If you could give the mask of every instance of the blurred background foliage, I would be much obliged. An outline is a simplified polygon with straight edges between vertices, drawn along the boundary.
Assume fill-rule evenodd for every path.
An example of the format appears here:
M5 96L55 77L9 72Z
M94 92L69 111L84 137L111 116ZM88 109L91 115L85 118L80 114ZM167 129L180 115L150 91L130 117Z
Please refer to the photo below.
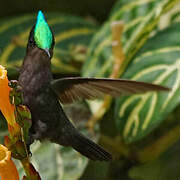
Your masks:
M8 68L8 74L10 79L14 79L18 77L18 69L22 62L25 52L28 34L35 21L36 14L39 9L43 11L55 35L56 44L52 61L52 69L55 78L59 77L77 75L96 77L110 77L113 73L115 62L116 55L112 50L112 33L111 24L115 21L121 20L124 22L123 29L123 34L119 38L122 44L122 51L125 57L116 76L128 79L145 81L164 85L172 88L171 93L151 93L135 95L108 100L109 106L106 106L104 111L100 114L101 120L94 126L93 133L87 128L87 124L92 116L101 110L103 101L83 102L64 107L65 111L78 128L81 131L112 153L114 160L108 163L102 162L93 162L88 160L70 148L66 148L47 142L42 143L38 142L34 143L31 148L33 154L32 159L33 163L39 171L43 180L88 180L92 179L97 180L164 180L168 179L179 180L180 176L179 170L180 164L179 158L180 144L180 40L180 4L179 0L103 0L96 1L92 0L85 0L69 1L61 0L31 1L17 0L13 1L7 0L0 3L0 63ZM1 115L0 132L1 143L6 132L6 123ZM20 173L22 174L22 168L17 164Z

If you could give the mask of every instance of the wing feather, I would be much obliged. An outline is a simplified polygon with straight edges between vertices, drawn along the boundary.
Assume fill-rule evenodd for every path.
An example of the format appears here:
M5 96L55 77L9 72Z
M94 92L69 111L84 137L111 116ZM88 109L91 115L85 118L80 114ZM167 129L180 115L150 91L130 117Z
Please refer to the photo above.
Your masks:
M119 96L132 94L143 93L150 91L169 91L170 89L166 87L149 83L142 82L129 80L121 79L99 78L88 78L75 77L71 78L63 78L56 80L52 81L51 85L59 97L60 101L65 104L71 103L78 100L83 99L89 99L102 98L104 94L108 94L114 97L118 97Z

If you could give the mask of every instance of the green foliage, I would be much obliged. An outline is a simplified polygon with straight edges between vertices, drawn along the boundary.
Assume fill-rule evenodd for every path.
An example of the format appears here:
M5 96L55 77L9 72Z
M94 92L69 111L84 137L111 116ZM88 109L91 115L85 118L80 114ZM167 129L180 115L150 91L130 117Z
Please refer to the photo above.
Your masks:
M155 36L153 36L139 52L136 57L133 61L128 67L122 77L126 79L139 80L139 81L150 82L167 86L168 87L172 87L171 93L156 93L156 92L139 95L135 95L119 98L121 99L116 100L116 111L115 115L117 124L117 126L122 134L126 141L130 142L141 138L148 134L151 130L158 126L161 121L176 107L179 102L180 92L180 40L176 37L180 35L179 34L180 23L176 23L163 31L158 32Z
M178 115L168 118L169 121L164 121L170 112L172 113L175 108L179 105L180 99L180 27L180 15L179 10L174 10L174 6L178 4L178 0L119 0L113 8L108 19L97 32L97 26L78 17L49 13L47 17L48 22L55 34L56 44L52 61L52 69L54 74L72 74L80 72L81 64L85 61L82 71L82 76L107 77L111 74L114 63L114 57L112 53L112 46L111 23L118 20L124 20L124 30L122 38L123 50L126 56L119 73L122 78L150 82L167 86L172 88L171 93L149 93L122 97L115 100L103 120L109 126L102 129L103 136L106 136L107 129L114 129L113 136L118 137L121 135L124 141L129 144L125 146L121 138L119 142L116 138L109 140L116 143L112 149L120 158L114 163L107 164L88 162L88 160L70 148L65 148L49 143L34 143L32 149L33 156L32 158L43 179L78 180L81 176L81 179L97 179L106 180L108 175L109 180L124 179L129 175L129 179L149 180L153 179L164 180L169 179L178 180L180 176L178 170L179 164L177 159L179 146L177 143L174 149L164 153L159 158L141 165L142 160L139 156L141 149L144 153L146 146L151 147L151 142L156 147L156 139L165 134L170 129L169 124L172 126L174 119L179 119ZM0 36L2 40L0 44L0 63L8 68L8 74L12 77L17 73L14 67L20 65L25 54L25 48L30 27L35 23L35 16L29 15L9 19L5 19L0 22ZM85 122L89 119L90 115L89 111L84 110L85 105L81 103L82 107L77 111L77 104L68 113L72 120L75 120L77 126L84 130L85 129ZM172 145L169 139L158 146L164 145L167 147ZM6 128L0 126L2 137L6 132ZM166 128L162 130L160 125L163 120L166 124ZM159 126L158 133L153 130ZM96 106L92 102L91 109ZM179 137L180 132L177 136L170 133L173 136ZM86 53L88 49L88 55L86 59ZM107 119L110 119L110 123L107 123ZM154 152L160 152L155 148ZM167 149L159 148L163 151ZM82 117L80 113L84 112ZM114 131L115 127L118 132ZM161 25L165 22L165 26ZM150 155L147 159L151 159ZM99 173L95 173L97 169Z
M46 142L42 143L37 142L32 145L31 149L33 154L32 158L32 162L40 173L42 179L45 180L51 180L55 179L62 180L69 180L69 179L73 180L77 180L83 172L88 162L86 158L82 156L78 153L70 148L65 148L51 143ZM23 174L22 168L20 165L18 169L20 173L21 171L21 177Z
M68 73L70 74L75 73L79 73L81 65L84 60L86 56L86 52L90 41L97 28L94 24L83 19L78 17L68 15L64 15L52 13L47 14L48 23L51 27L55 35L56 43L54 52L54 56L52 60L52 68L53 72L59 74ZM17 65L19 68L21 64L26 52L26 48L27 40L30 30L36 21L36 14L32 15L24 15L19 17L15 17L6 19L2 19L0 22L0 39L1 37L0 46L0 63L8 69L8 75L11 76L17 75Z
M177 97L180 95L179 91L179 72L178 68L179 62L178 58L180 54L179 43L177 39L179 24L172 26L163 32L159 32L158 25L160 18L168 9L173 7L177 1L152 1L154 0L146 1L119 1L115 6L108 21L107 22L94 37L90 46L90 53L88 54L88 58L83 67L83 76L108 77L112 71L114 56L113 58L111 43L112 43L110 26L113 21L118 20L124 20L125 25L122 39L124 52L126 56L119 73L122 78L150 82L164 85L168 87L173 87L172 93L148 93L144 95L136 95L127 97L123 97L116 101L115 121L119 130L126 142L132 142L140 139L149 133L163 121L168 113L172 111L179 102ZM156 35L145 44L145 43L152 33L152 30ZM174 15L172 12L171 17Z
M129 176L130 176L132 180L167 180L171 179L174 180L178 180L180 176L179 166L180 166L179 160L180 160L179 154L180 148L180 143L178 143L173 147L171 148L165 153L160 157L158 159L151 161L153 162L146 163L142 165L138 165L133 167L129 172Z
M123 49L126 56L126 60L122 66L122 71L124 71L129 62L146 41L150 35L152 31L156 29L160 18L162 14L166 12L168 8L169 8L176 3L176 0L170 1L171 0L161 1L152 1L154 0L146 1L138 0L136 1L125 1L122 7L121 0L117 4L117 8L115 5L114 10L109 19L99 31L97 32L90 45L90 49L87 60L84 65L82 73L84 77L85 76L108 77L112 71L113 61L112 48L111 46L112 42L111 27L111 23L115 21L120 20L124 21L124 32L122 37ZM144 9L141 12L140 9Z

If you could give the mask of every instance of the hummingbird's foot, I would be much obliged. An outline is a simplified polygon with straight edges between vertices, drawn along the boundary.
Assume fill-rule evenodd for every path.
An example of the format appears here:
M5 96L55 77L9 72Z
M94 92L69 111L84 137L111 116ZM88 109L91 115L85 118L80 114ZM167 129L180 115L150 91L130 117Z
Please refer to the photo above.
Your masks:
M22 87L19 85L17 80L10 80L9 82L9 86L14 89L15 89L15 92L13 93L20 94L22 91Z
M10 81L9 82L9 86L12 88L10 92L10 99L11 103L16 105L17 106L23 104L22 100L23 102L22 91L22 87L19 85L17 80L12 80Z
M111 98L109 96L105 96L103 104L102 104L95 114L94 113L88 121L86 125L88 129L91 133L94 133L94 127L96 124L97 123L101 120L107 110L110 106L111 102Z

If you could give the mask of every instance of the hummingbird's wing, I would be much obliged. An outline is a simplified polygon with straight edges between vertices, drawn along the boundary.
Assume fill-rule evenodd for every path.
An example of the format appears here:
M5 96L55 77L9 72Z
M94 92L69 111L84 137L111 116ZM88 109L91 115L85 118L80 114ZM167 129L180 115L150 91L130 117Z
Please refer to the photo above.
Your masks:
M111 95L113 97L117 97L122 95L126 95L139 93L143 93L149 91L169 91L170 89L162 86L149 83L135 81L122 79L99 78L87 78L77 77L74 77L70 78L63 78L55 80L53 80L51 84L56 93L59 97L61 103L66 104L82 99L91 99L100 98L105 94Z

